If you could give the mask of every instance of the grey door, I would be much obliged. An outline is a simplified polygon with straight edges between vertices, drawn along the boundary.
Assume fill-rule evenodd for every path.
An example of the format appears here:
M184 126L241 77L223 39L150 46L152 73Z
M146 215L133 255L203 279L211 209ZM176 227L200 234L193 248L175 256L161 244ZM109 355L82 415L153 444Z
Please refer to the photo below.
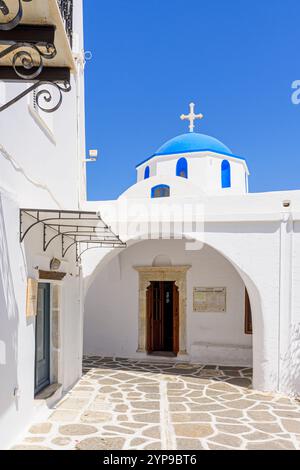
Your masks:
M50 383L50 284L44 283L40 283L38 286L37 314L36 319L36 333L35 338L36 342L35 353L35 394L39 392Z

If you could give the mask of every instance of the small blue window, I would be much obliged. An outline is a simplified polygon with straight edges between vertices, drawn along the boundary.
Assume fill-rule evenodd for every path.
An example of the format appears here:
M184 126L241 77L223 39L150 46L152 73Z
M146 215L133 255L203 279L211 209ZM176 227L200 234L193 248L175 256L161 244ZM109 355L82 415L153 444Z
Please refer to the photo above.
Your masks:
M148 179L150 176L150 169L148 165L145 169L144 174L144 179Z
M187 161L185 158L181 158L177 161L176 170L176 175L184 178L188 178L188 166Z
M167 185L162 184L156 186L151 189L151 198L168 197L170 196L170 187Z
M230 164L228 160L224 160L222 161L221 170L222 188L230 188L231 186L231 169Z

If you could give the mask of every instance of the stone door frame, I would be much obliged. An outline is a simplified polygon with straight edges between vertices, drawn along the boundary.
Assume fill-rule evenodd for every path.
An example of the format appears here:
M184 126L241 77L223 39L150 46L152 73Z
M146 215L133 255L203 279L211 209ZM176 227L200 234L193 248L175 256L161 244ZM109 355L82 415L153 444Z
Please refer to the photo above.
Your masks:
M161 267L145 266L134 266L134 268L139 274L139 303L138 326L138 345L137 352L142 353L146 353L147 327L147 289L152 281L174 281L179 290L179 351L178 355L186 355L186 309L187 293L186 272L190 269L191 265L181 265L177 266L165 266Z

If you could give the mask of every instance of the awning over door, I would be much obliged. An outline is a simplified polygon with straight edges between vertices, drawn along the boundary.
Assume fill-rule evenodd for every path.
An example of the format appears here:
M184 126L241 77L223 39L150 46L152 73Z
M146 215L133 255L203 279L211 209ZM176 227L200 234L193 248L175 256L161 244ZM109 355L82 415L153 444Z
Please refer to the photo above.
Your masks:
M26 237L34 227L41 225L43 232L43 251L45 252L48 248L55 240L59 239L61 243L61 255L63 259L72 248L76 253L76 261L78 261L83 253L88 250L94 248L123 248L127 246L120 239L104 221L99 213L95 212L36 209L20 209L20 242L22 243Z

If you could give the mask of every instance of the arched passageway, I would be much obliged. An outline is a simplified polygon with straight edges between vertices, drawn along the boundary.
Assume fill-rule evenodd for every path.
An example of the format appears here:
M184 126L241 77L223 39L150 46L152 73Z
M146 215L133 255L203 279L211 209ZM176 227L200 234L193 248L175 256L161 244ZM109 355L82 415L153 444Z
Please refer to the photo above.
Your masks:
M223 254L208 244L204 244L202 249L194 251L186 250L186 240L146 240L129 243L129 247L123 251L109 252L101 261L90 277L86 293L84 337L84 353L89 354L98 354L108 356L139 357L147 354L147 291L151 282L177 282L175 273L182 265L186 267L184 277L176 283L179 287L179 359L231 366L251 366L254 361L254 379L262 376L255 348L261 349L261 335L257 334L256 326L261 316L261 306L259 294L251 278ZM198 288L216 288L223 289L222 293L206 293L207 299L212 298L226 304L223 312L220 304L217 311L213 311L213 307L198 311L194 303L206 294ZM253 362L252 359L252 335L246 330L245 287L247 290L251 305L253 329ZM158 258L171 260L167 266L154 266Z

